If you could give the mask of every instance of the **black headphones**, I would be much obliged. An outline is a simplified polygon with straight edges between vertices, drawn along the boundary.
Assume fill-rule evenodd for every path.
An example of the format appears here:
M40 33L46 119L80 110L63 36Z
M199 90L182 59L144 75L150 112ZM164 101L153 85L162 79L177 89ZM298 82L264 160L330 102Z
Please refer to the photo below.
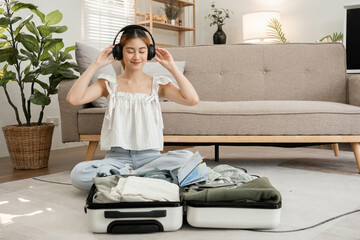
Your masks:
M147 60L151 60L156 55L155 42L151 34L145 27L138 25L128 25L121 29L117 34L113 42L114 47L112 51L113 55L113 57L117 60L122 60L123 56L122 49L124 47L119 44L121 43L115 44L117 38L120 33L132 28L139 29L144 30L142 31L148 32L152 40L152 43L154 44L150 44L148 48L148 53Z

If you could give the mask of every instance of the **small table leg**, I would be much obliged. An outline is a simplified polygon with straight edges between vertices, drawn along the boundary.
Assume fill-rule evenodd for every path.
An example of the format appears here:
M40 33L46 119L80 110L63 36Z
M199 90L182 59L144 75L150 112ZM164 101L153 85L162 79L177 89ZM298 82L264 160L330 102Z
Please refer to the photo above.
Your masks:
M215 144L215 162L219 162L219 145Z

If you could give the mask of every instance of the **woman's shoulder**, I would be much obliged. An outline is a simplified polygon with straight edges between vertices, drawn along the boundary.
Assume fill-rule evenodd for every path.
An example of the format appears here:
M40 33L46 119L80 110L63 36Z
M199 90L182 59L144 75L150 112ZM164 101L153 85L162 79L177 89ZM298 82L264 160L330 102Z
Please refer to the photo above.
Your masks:
M112 75L104 73L101 73L100 75L99 73L98 80L104 80L108 81L112 83L116 83L116 79L117 77L116 75Z

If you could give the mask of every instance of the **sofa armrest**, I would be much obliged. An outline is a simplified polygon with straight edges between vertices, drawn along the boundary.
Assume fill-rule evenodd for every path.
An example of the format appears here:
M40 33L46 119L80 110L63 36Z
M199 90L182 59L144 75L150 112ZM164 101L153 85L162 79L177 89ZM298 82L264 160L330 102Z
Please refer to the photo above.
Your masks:
M68 93L70 89L73 85L75 83L76 79L72 80L68 80L60 82L58 92L58 99L60 111L61 125L62 141L63 143L70 142L76 142L80 141L80 138L78 126L78 111L85 108L85 105L73 106L67 103L66 98Z
M348 99L349 97L348 101L350 105L353 105L360 106L360 74L356 74L358 75L350 75L348 78L348 87L349 89L348 94L349 92Z

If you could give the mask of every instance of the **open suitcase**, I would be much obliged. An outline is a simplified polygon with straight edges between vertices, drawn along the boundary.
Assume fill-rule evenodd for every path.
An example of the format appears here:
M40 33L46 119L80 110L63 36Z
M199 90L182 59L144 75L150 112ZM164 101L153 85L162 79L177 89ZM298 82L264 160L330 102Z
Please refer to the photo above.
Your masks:
M95 185L93 185L88 194L84 210L88 215L90 230L96 233L144 233L168 231L174 231L181 228L183 221L183 204L180 202L126 202L101 204L97 203L93 203L93 199L96 189Z
M205 228L225 228L248 229L268 229L277 227L280 223L281 207L281 202L277 204L253 203L225 202L198 202L186 201L187 211L187 221L191 226Z

